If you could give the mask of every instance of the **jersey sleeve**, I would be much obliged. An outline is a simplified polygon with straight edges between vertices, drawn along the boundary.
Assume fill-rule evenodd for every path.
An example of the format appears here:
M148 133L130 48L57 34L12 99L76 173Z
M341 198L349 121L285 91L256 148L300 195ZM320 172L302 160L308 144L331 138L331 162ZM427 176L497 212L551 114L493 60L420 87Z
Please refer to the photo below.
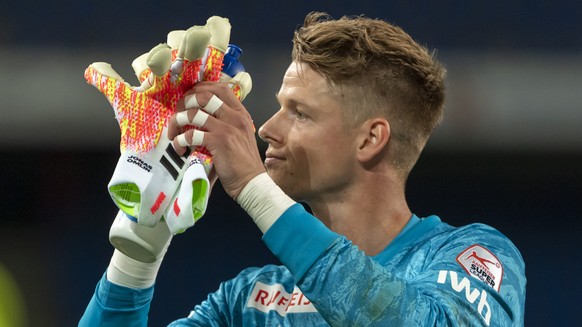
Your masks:
M500 236L449 239L441 243L431 243L413 253L413 258L403 265L396 263L383 266L359 250L346 239L330 231L314 217L301 208L294 206L280 217L264 236L264 241L293 274L298 286L312 302L318 311L331 326L376 325L386 326L441 325L466 326L479 325L513 326L523 324L523 299L525 295L523 264L520 257L516 259L512 250L500 255L506 266L504 283L499 293L468 274L454 258L473 242L489 242L485 246L505 249L507 245Z
M146 289L133 289L117 285L108 281L105 273L97 285L95 292L84 313L80 321L78 326L82 327L107 326L112 326L136 327L147 326L149 309L154 290L153 286Z
M136 289L120 286L108 281L105 273L97 286L94 294L77 326L84 327L106 326L111 327L145 327L148 323L148 315L154 290L153 286L146 289ZM258 270L257 268L247 268L241 272L237 278L221 283L219 288L216 292L209 294L208 298L192 310L188 317L176 320L168 325L173 327L182 326L236 326L243 325L243 317L240 308L245 304L241 302L241 289L248 285L253 279Z

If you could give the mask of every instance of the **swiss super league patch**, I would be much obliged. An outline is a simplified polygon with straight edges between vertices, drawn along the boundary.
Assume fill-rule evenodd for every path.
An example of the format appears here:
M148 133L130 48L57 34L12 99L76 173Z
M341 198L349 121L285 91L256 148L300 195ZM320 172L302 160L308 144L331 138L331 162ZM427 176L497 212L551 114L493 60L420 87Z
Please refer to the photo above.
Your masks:
M478 244L474 244L466 249L457 256L456 260L464 269L469 275L482 281L494 289L499 292L500 287L503 275L503 266L497 257L490 251L486 248Z

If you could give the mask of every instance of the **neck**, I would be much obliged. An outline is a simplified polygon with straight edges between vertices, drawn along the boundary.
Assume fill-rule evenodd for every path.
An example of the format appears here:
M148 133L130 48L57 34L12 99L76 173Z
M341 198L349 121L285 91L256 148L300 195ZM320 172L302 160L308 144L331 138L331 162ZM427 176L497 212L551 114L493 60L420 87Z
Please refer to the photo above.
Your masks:
M410 219L412 214L405 200L403 183L398 183L396 179L385 176L374 175L369 178L363 178L347 190L342 190L340 194L329 195L324 198L307 202L312 210L314 215L333 231L345 236L355 245L367 255L372 256L381 252L399 233Z

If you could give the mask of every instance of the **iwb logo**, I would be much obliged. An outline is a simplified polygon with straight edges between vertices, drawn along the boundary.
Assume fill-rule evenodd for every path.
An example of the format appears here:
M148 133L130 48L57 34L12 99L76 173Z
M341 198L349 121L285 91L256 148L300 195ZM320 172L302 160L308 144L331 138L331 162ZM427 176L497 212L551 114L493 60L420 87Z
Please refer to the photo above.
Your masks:
M457 273L453 271L448 271L440 270L438 276L437 283L441 284L445 284L447 280L447 274L450 280L450 285L453 290L459 293L464 291L466 299L473 305L479 297L479 301L477 306L477 310L484 320L487 326L489 327L492 313L490 304L487 301L488 294L483 290L477 288L473 289L471 288L471 284L468 278L464 277L459 282Z
M274 309L280 316L284 316L288 313L298 313L317 312L313 305L304 295L296 285L292 293L287 293L281 284L268 285L257 281L249 298L247 303L247 307L250 307L266 313Z

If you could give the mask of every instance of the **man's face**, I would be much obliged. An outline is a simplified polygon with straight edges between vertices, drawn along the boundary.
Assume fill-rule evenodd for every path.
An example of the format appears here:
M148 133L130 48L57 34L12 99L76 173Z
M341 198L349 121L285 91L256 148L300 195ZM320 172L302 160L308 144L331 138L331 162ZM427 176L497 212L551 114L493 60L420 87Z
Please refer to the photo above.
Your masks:
M320 200L332 197L346 186L354 176L356 142L352 136L354 132L344 127L342 110L331 93L324 77L312 70L308 65L294 62L289 67L284 76L277 98L282 108L259 129L259 134L269 145L266 155L265 166L270 177L290 196L297 201L305 201Z

